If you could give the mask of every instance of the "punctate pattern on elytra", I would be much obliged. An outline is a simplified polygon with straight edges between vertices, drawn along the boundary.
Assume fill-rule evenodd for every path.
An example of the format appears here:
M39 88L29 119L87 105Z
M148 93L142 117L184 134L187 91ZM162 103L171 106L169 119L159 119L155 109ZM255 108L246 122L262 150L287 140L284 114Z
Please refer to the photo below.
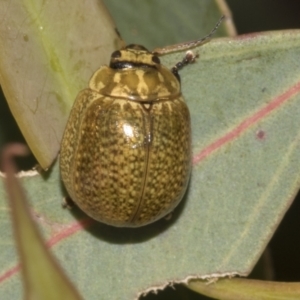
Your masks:
M161 64L158 55L188 49L201 44L210 38L222 21L222 17L210 34L199 40L158 49L151 52L142 46L133 44L112 53L109 66L102 66L92 77L87 88L79 93L72 108L62 141L60 157L60 167L62 179L71 198L83 211L96 220L116 227L139 227L153 222L171 213L184 196L188 184L191 166L191 127L189 110L181 93L180 78L178 72L184 66L195 61L195 57L189 50L182 61L178 63L170 70Z

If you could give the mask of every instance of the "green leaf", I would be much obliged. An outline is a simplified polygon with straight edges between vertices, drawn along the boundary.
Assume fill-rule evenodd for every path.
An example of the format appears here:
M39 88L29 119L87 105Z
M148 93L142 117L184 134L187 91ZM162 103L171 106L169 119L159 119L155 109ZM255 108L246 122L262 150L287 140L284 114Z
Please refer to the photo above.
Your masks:
M78 92L85 87L92 73L101 65L106 63L111 52L120 46L120 42L110 18L100 1L94 0L84 2L80 0L67 1L12 0L8 1L0 1L0 79L1 85L12 112L32 151L43 168L48 168L55 158L59 150L62 134L73 102Z
M26 196L18 180L15 176L15 167L12 159L13 155L26 155L27 150L22 144L14 144L6 148L3 152L2 162L6 175L5 183L8 195L12 216L12 222L14 226L14 231L21 262L24 286L25 286L25 299L42 299L46 300L69 299L82 299L61 270L45 245L30 215L30 211L26 205Z
M275 282L254 280L234 278L235 279L222 279L218 281L211 284L207 284L207 282L195 281L191 281L187 286L193 290L214 299L227 300L237 299L242 300L293 300L300 298L300 283L292 282L293 283L279 282Z
M92 222L77 209L70 212L61 209L58 203L62 201L59 173L57 164L45 179L37 174L32 177L23 177L31 202L32 210L54 252L86 299L102 299L131 298L138 292L165 286L168 282L183 281L188 278L232 275L236 274L247 275L258 259L290 204L299 187L300 155L299 149L300 137L297 122L300 112L300 87L299 78L300 30L255 34L233 38L216 39L194 51L199 51L200 58L196 63L184 69L181 73L183 91L192 115L194 165L189 190L183 202L173 214L171 220L162 220L146 227L135 229L119 229ZM3 246L0 265L4 267L0 277L4 292L8 293L12 284L16 285L16 276L2 277L15 267L12 252L12 247L8 244L10 233L6 212L1 210L1 235L6 242ZM183 56L178 53L164 57L164 62L170 67Z
M145 1L133 0L121 2L117 0L103 0L116 23L120 34L127 44L133 43L143 45L150 50L159 47L176 44L195 39L205 36L210 32L221 15L226 15L227 19L223 22L226 26L220 27L213 37L228 35L232 36L236 35L236 31L230 18L231 14L224 0L219 1L203 0L189 0L188 6L186 2L178 0L159 0Z

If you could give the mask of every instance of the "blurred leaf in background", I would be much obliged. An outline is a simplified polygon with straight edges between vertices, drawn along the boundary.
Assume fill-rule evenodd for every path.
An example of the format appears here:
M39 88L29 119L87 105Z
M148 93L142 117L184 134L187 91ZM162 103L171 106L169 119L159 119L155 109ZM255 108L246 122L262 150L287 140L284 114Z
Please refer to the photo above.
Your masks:
M23 144L12 144L4 148L1 160L6 176L4 181L8 197L8 201L10 205L12 220L16 242L20 259L20 263L24 288L24 299L32 299L55 300L63 299L76 300L82 299L78 292L72 285L50 253L41 237L36 225L32 219L29 209L26 202L26 195L19 181L15 175L17 170L13 161L14 156L23 156L27 154L28 150Z

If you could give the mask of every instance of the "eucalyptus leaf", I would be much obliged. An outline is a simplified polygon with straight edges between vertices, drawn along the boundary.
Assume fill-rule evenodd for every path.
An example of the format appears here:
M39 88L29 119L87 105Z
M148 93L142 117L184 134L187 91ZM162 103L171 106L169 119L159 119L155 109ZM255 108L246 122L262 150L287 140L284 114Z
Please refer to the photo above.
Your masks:
M61 139L70 110L78 91L84 88L92 73L101 65L107 62L110 53L121 45L112 21L101 1L95 0L88 1L74 0L51 1L29 0L12 0L8 1L0 1L0 83L13 114L32 151L43 168L48 168L58 154Z
M4 181L6 188L10 205L12 218L12 222L14 226L14 233L16 238L16 242L19 252L22 269L23 281L25 289L25 299L34 299L53 300L64 299L77 300L82 299L75 288L71 284L53 258L41 237L31 217L30 212L26 204L26 197L23 189L19 181L15 176L16 169L13 160L13 156L26 155L27 149L24 145L18 144L13 144L6 147L3 153L1 162L6 173L6 178Z
M299 189L300 154L299 149L300 138L298 122L300 113L300 85L299 80L300 30L291 30L247 35L234 38L215 39L193 51L201 55L196 63L185 68L181 73L183 93L191 112L192 122L193 154L194 159L191 182L185 199L174 212L170 220L162 220L151 225L136 229L120 229L93 222L76 208L70 211L63 210L59 205L63 194L57 165L42 177L38 174L21 178L28 192L32 212L43 231L45 237L67 273L86 299L131 299L137 294L150 289L162 288L170 282L185 282L192 278L207 278L238 274L245 275L249 274ZM3 268L0 277L1 293L17 299L20 289L16 270L17 261L13 253L13 246L5 201L1 212L1 234L3 243L1 251L0 264ZM182 52L163 57L163 63L170 67L182 58Z
M147 1L131 0L121 2L117 0L103 0L115 21L120 34L127 44L133 43L143 45L150 50L156 48L180 43L199 38L208 34L222 14L228 18L223 22L226 26L220 27L213 37L222 36L232 36L236 35L236 31L231 19L231 14L224 0L213 1L209 0L189 0L189 3L179 0L155 0Z
M214 299L225 300L239 299L240 300L268 300L272 299L281 300L294 300L300 298L300 282L275 282L255 280L235 278L233 279L223 279L218 281L211 284L207 284L207 282L200 281L196 282L193 281L189 283L188 287L197 292L205 295L210 297Z

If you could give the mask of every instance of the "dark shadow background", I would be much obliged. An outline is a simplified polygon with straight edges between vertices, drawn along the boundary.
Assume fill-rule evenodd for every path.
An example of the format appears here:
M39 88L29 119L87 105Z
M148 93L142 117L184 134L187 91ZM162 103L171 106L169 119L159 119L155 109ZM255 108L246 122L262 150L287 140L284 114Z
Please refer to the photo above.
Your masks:
M300 225L300 198L298 193L298 196L290 208L269 244L267 252L251 275L252 278L263 278L272 279L278 281L300 281L300 237L299 233ZM261 31L300 28L300 1L290 0L228 0L227 2L232 12L236 27L239 34ZM6 128L5 132L0 135L0 150L5 143L18 141L24 143L23 137L10 113L4 98L0 92L0 128ZM208 299L210 298L200 296L186 289L182 286L177 286L174 288L168 288L157 295L150 295L141 298L144 300L155 299ZM22 160L22 169L28 169L36 163L32 155L30 159Z

